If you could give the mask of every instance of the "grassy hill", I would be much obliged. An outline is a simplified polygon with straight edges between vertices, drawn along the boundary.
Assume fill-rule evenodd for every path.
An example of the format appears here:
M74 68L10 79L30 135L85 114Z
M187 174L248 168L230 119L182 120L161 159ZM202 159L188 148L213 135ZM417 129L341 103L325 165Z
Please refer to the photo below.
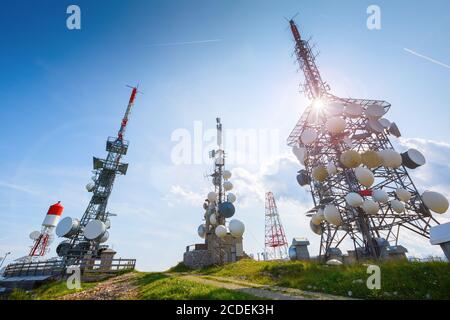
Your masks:
M450 264L445 262L419 262L397 261L378 263L372 263L379 265L381 270L381 290L369 290L366 285L367 277L367 264L359 264L336 266L330 266L311 262L291 261L282 262L278 261L263 261L259 262L247 259L220 267L214 267L191 272L240 280L244 280L256 283L286 287L365 299L450 299ZM179 265L171 271L184 271L183 266Z
M381 290L369 290L366 285L367 275L367 264L360 264L336 266L329 266L311 262L277 261L269 261L259 262L246 259L238 262L218 267L212 267L200 270L190 270L181 263L166 272L150 273L134 272L96 283L84 283L82 289L75 291L68 290L64 282L57 282L45 285L32 292L15 291L10 298L15 299L105 299L210 299L214 300L229 299L245 300L266 297L243 290L233 289L231 284L251 283L255 285L264 285L265 292L274 290L279 287L298 289L311 292L317 292L347 297L367 299L450 299L450 264L443 262L414 262L402 261L381 263Z

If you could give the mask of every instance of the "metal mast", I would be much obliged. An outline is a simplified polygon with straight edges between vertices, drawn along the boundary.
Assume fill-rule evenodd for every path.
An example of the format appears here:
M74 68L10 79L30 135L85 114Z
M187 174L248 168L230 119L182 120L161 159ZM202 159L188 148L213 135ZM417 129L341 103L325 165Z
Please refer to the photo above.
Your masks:
M265 258L276 259L288 259L288 244L282 224L279 215L275 200L272 192L266 192L265 217Z
M64 263L68 265L77 263L85 257L96 257L101 247L100 241L86 239L83 233L84 228L93 220L98 220L109 225L109 217L114 215L106 211L108 200L112 190L116 175L125 175L129 164L121 162L121 158L127 153L129 142L123 139L138 90L138 87L132 87L132 90L128 105L120 126L117 137L108 137L105 150L108 151L107 159L93 158L93 180L95 185L91 191L93 194L89 204L80 221L80 227L74 236L72 236L63 254L64 258Z
M400 133L395 124L388 121L388 127L380 127L379 122L364 116L370 108L384 109L385 114L391 106L387 101L346 98L340 98L330 93L330 88L322 79L315 62L315 56L308 41L303 40L294 21L290 19L289 23L295 42L295 54L305 79L303 90L307 98L314 101L307 107L287 140L289 146L305 150L304 170L299 171L308 181L314 204L314 208L309 213L315 213L324 209L326 205L333 204L339 211L342 221L340 227L323 220L318 227L311 225L314 232L321 236L320 257L326 259L337 249L343 246L343 240L348 239L353 243L356 259L366 257L377 259L381 257L386 241L397 244L400 228L406 229L429 239L430 226L438 223L431 215L430 210L423 203L422 199L408 173L404 164L393 169L382 165L371 169L376 182L368 189L359 183L352 168L346 168L340 161L341 154L347 150L354 150L361 153L371 150L375 152L394 149L388 137L390 134L399 137ZM398 199L396 192L397 188L401 188L411 193L411 198L404 203L405 209L404 213L398 213L393 210L391 202L379 203L379 212L375 215L368 215L359 207L350 207L343 198L350 193L358 193L366 200L370 199L374 190L386 191L390 199ZM342 112L337 115L345 121L345 131L339 134L333 134L324 129L328 116L326 108L316 108L315 103L319 101L322 105L347 107L356 106L362 110L362 115L354 117ZM325 181L313 180L313 169L331 164L337 167L337 172L333 175L329 175ZM318 135L313 143L304 144L301 137L305 130L312 130Z

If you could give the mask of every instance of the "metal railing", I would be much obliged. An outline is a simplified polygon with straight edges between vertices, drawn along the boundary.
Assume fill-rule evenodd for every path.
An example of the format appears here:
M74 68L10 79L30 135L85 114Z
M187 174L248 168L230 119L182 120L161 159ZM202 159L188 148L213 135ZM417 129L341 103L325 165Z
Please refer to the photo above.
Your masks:
M7 278L12 277L48 276L55 276L62 275L66 267L60 259L55 261L32 262L24 263L16 263L8 265L3 273L3 277ZM97 259L88 259L81 261L81 263L73 266L79 267L83 274L85 273L94 274L113 274L129 270L135 270L136 259L120 259L101 260Z

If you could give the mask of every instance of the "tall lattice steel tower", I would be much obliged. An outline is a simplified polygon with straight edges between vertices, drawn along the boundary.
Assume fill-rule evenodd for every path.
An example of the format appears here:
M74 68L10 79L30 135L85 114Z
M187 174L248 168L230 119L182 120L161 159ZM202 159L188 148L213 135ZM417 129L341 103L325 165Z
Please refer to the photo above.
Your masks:
M282 225L276 204L274 196L272 192L266 192L265 215L265 259L288 259L288 244L283 226Z
M106 144L106 151L108 151L107 159L93 158L93 182L86 186L87 190L92 193L92 197L85 212L80 220L67 217L60 222L56 230L58 236L69 239L61 242L57 248L58 255L62 257L66 265L76 264L86 258L94 258L98 256L100 249L107 247L101 244L108 240L109 234L107 230L111 227L109 217L114 215L106 211L108 200L111 194L116 175L125 175L129 164L121 162L121 158L127 153L129 142L123 139L131 112L138 91L137 87L133 87L127 108L116 137L108 137Z
M295 42L295 53L305 79L302 87L307 98L313 100L306 109L287 140L304 169L298 172L297 180L301 186L309 186L314 206L307 214L312 217L310 224L313 231L321 237L320 257L326 259L341 253L345 241L352 246L350 252L356 259L367 258L381 259L398 243L400 229L407 229L421 236L429 238L430 226L438 223L429 210L440 213L446 212L445 203L446 199L434 192L419 194L406 168L413 169L424 164L426 160L419 151L412 149L400 154L395 151L389 139L389 135L399 137L400 133L396 125L383 117L391 106L385 101L336 97L331 93L328 84L322 80L309 42L302 39L294 21L290 19L290 26ZM438 201L445 204L438 209Z

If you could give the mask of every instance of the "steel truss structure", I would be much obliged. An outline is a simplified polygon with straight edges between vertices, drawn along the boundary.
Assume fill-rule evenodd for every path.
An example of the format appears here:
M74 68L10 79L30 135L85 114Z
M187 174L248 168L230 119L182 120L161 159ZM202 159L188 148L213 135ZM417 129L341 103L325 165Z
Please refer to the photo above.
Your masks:
M288 259L288 244L284 229L280 219L274 196L272 192L266 192L265 213L265 258L270 259Z
M325 221L320 225L321 242L319 255L321 259L327 260L335 248L340 248L346 238L352 241L357 259L365 258L380 259L382 247L379 240L385 239L392 244L397 245L401 228L409 230L423 237L429 238L430 227L439 223L432 216L430 211L424 204L418 191L404 165L395 169L381 166L372 170L375 177L375 182L371 189L383 189L391 198L395 198L395 189L403 188L410 192L412 197L406 204L406 211L401 214L394 212L389 203L380 204L380 212L376 215L367 215L361 209L347 206L344 196L351 192L363 194L366 188L359 184L352 169L340 167L336 175L331 176L323 182L318 182L311 179L310 186L314 207L310 212L316 211L328 204L333 204L339 209L343 222L341 226L337 227ZM286 143L292 147L296 146L306 148L305 168L309 177L312 177L312 170L319 165L325 165L330 162L339 165L341 153L347 150L355 150L359 152L370 150L377 151L387 149L395 149L388 138L389 130L378 131L371 129L367 117L354 118L343 116L347 124L345 132L337 135L332 135L324 129L325 117L322 111L314 107L314 101L305 111L288 138ZM319 99L326 103L335 102L345 106L355 104L360 105L364 110L369 106L375 105L382 106L387 112L391 106L388 102L379 100L341 98L330 93L330 87L322 80L309 42L302 39L294 21L290 20L290 26L295 42L295 54L306 81L302 86L306 97L315 101ZM299 138L306 128L312 128L318 132L318 137L313 145L303 145Z
M79 262L88 258L95 258L99 256L99 251L107 246L101 245L99 241L93 240L88 240L84 237L83 230L91 220L99 220L106 223L112 214L106 211L108 200L112 191L114 182L117 175L125 175L129 164L121 162L122 156L126 155L128 149L129 143L124 137L125 132L137 92L137 88L133 87L130 99L118 133L117 137L108 137L106 144L106 150L108 153L106 159L93 158L93 180L95 185L92 191L93 195L80 221L80 227L74 236L70 240L63 253L63 260L65 265L69 265L78 264Z

